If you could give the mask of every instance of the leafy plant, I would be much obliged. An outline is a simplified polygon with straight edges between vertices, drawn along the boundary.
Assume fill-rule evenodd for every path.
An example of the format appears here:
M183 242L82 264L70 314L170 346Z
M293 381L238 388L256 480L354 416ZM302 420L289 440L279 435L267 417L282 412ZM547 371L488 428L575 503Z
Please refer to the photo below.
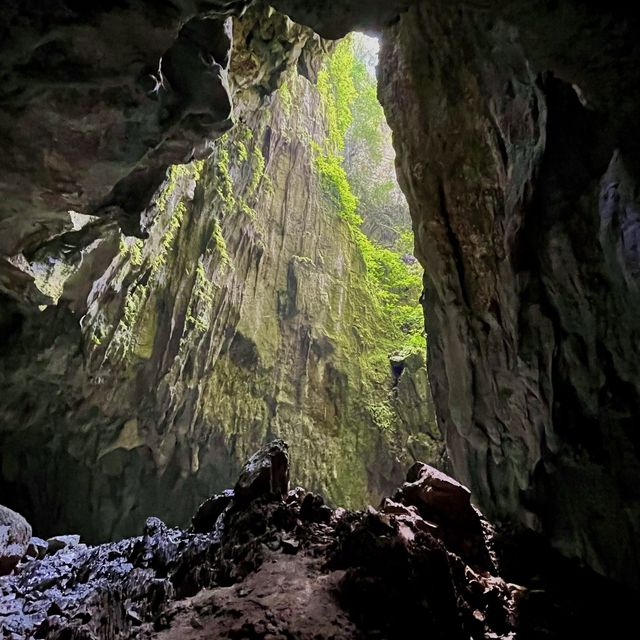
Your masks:
M383 109L377 100L376 84L363 60L356 56L357 45L353 35L341 41L318 75L318 87L328 125L328 135L323 145L313 144L316 167L329 197L335 205L339 215L347 224L366 266L366 285L388 325L385 335L390 348L414 347L425 343L422 310L418 302L422 288L422 270L416 262L406 258L408 242L412 243L412 234L407 220L394 229L394 243L390 246L385 246L368 236L363 229L362 221L379 215L386 206L392 206L399 192L390 167L385 161L385 122ZM361 154L358 173L350 173L345 153Z

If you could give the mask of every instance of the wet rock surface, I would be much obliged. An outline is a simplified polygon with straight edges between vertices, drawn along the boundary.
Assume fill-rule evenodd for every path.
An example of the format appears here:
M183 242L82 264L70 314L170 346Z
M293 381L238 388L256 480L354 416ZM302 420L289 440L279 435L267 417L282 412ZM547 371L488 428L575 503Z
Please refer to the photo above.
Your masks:
M68 546L40 560L25 558L13 575L0 579L0 627L4 638L176 638L287 638L312 639L380 637L403 638L418 628L435 638L510 638L517 623L515 594L520 591L494 574L469 566L432 532L435 525L421 517L410 503L357 512L328 509L321 498L297 488L282 496L272 486L283 488L288 480L288 463L280 441L260 451L246 466L243 478L255 468L255 460L276 484L253 484L254 490L240 500L232 498L209 530L196 533L168 527L157 518L148 518L141 536L94 547L83 545Z

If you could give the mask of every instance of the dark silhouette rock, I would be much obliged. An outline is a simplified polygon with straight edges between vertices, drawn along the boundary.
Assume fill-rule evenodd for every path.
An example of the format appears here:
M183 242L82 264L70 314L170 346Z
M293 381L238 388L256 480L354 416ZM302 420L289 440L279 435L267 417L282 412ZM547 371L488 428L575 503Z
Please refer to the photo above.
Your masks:
M143 536L92 547L75 545L41 559L23 562L18 573L0 580L0 625L9 639L26 637L119 640L142 638L193 640L201 638L298 638L302 640L360 640L366 637L407 638L417 629L430 637L453 639L511 638L516 622L515 588L490 572L477 573L432 533L433 526L422 518L415 507L388 503L385 512L331 510L319 495L297 490L287 495L287 447L281 440L268 444L248 460L238 482L244 497L237 500L230 491L213 499L208 512L198 511L210 523L216 510L220 527L201 533L168 527L158 518L146 519Z
M227 490L221 494L215 495L208 499L199 506L192 519L192 528L195 533L204 533L212 531L215 527L217 521L220 516L233 500L235 494L233 490Z
M289 490L289 469L288 446L283 440L275 440L262 448L247 461L242 470L234 489L234 497L236 501L250 501L260 497L285 497Z
M30 557L39 559L43 558L46 554L48 549L48 542L40 537L32 536L29 541L26 552L26 555Z
M487 542L486 530L488 525L480 513L471 503L471 492L464 486L446 474L424 463L416 462L407 472L407 481L394 496L394 500L405 505L413 506L424 519L437 525L435 536L441 536L448 548L459 554L467 563L479 569L493 571L495 568Z
M601 574L640 588L640 452L637 427L640 407L638 208L640 117L639 25L630 5L619 3L452 2L416 1L382 36L379 95L394 136L400 185L408 198L414 225L416 255L425 269L425 311L431 389L455 477L471 489L476 503L491 520L513 523L544 535L568 557L577 556Z

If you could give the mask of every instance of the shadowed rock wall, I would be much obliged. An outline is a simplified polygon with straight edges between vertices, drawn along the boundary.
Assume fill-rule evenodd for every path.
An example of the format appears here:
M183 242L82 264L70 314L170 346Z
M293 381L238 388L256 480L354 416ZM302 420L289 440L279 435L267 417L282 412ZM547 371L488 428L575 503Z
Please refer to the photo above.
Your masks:
M415 2L385 33L382 98L396 138L401 178L412 208L420 256L428 271L426 306L435 401L457 475L471 486L478 500L495 517L515 520L545 533L565 554L578 556L603 573L632 582L638 577L639 380L638 363L638 173L640 78L638 25L626 3L570 0L559 2L471 0L456 2ZM168 163L191 158L178 138L154 124L151 137L132 135L136 148L92 181L92 169L111 156L100 152L111 139L124 148L128 122L159 123L165 113L147 81L158 71L158 59L175 44L181 26L200 11L241 10L242 3L149 5L137 2L134 13L105 2L94 15L68 2L47 4L46 15L31 4L12 2L3 9L2 42L12 54L2 57L3 158L2 194L8 204L2 239L8 253L34 247L59 231L59 213L70 206L105 213L104 219L138 234L136 214L154 182L124 183L113 203L107 199L111 188L139 165L144 179L158 148ZM387 24L404 4L350 2L318 3L282 0L276 5L328 35L339 35L355 25L382 26L374 12ZM21 320L16 310L44 302L20 267L2 263L0 287L14 302L2 304L0 322L5 334ZM118 48L102 41L110 73L95 73L93 64L86 65L80 86L69 81L79 76L70 42L99 42L99 20L119 33L133 33ZM77 113L76 123L91 115L96 101L115 105L115 124L102 147L71 134L58 119L61 112ZM56 340L74 358L81 357L70 320L63 322ZM208 52L199 50L195 69L207 73ZM53 29L45 40L44 22L58 25L77 24L71 30ZM42 436L24 433L21 440L42 447ZM189 116L179 124L187 131L200 131ZM23 410L32 410L25 378ZM21 421L12 417L5 428L15 431ZM18 458L9 461L9 469L25 464ZM115 205L104 212L92 202ZM98 132L110 120L96 118ZM131 59L143 61L131 72ZM51 349L50 337L40 347Z
M417 4L385 33L381 70L381 97L395 136L401 185L410 200L419 257L426 269L425 300L431 380L438 414L457 477L472 486L477 500L494 518L517 521L544 533L567 555L578 556L600 572L637 584L639 572L640 493L637 480L640 474L640 366L638 356L640 324L637 181L638 106L637 70L629 65L637 51L637 23L567 3L554 9L489 11L437 2ZM630 87L624 98L613 99L613 90Z

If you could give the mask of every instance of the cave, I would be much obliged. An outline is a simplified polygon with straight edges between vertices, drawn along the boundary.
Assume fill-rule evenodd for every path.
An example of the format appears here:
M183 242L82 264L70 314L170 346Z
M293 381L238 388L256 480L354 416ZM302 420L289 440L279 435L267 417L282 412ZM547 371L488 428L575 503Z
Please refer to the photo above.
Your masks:
M638 190L640 163L640 27L632 9L620 2L491 0L200 1L9 2L0 15L0 193L0 575L0 627L4 637L81 638L405 638L416 628L441 638L537 638L604 637L626 623L640 599L640 244ZM378 67L364 61L373 36L379 41Z

